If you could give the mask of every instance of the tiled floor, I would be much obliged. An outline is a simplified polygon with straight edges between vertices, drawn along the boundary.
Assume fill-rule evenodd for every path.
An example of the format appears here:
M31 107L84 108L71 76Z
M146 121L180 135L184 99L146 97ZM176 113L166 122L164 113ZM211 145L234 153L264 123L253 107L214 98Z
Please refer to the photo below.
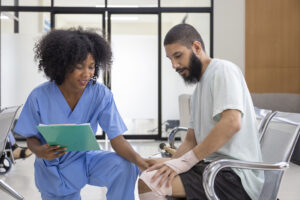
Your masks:
M25 197L26 200L37 200L41 199L40 195L36 188L34 184L33 168L34 156L32 156L24 160L17 160L16 165L14 165L10 172L0 177L3 180ZM291 163L290 167L285 173L282 180L280 189L278 197L282 200L300 200L300 192L299 188L300 184L300 166ZM142 156L147 157L152 155L158 152L158 145L162 142L158 141L130 141L136 151L138 151ZM105 195L106 189L92 186L88 186L84 187L81 194L83 200L106 200ZM14 199L0 189L0 200L12 200ZM105 147L105 142L100 142L101 146ZM137 192L136 194L136 200L138 200ZM110 148L109 143L107 146L109 150Z

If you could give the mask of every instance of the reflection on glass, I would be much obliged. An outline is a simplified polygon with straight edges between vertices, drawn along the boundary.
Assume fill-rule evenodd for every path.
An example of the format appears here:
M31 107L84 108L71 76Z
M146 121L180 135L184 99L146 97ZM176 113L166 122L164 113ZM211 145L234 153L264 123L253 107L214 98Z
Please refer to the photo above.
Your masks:
M86 0L82 1L66 0L54 0L54 6L72 7L104 7L105 5L105 0Z
M14 19L15 17L13 12L1 12L1 33L5 33L3 34L9 33L13 33L14 31Z
M179 106L178 99L181 94L192 94L195 86L187 86L184 82L182 78L172 67L171 61L166 57L164 48L163 43L164 38L167 32L174 26L181 23L185 18L185 22L194 26L198 30L201 35L205 45L206 52L210 53L210 48L209 44L210 38L210 21L209 14L205 13L163 13L162 16L162 123L163 121L162 128L162 136L166 136L174 126L178 125L183 126L187 126L188 124L183 124L182 119L180 122L179 110Z
M158 98L157 94L158 82L158 60L157 56L158 52L158 40L157 36L158 32L157 20L157 15L131 15L112 15L111 28L111 42L114 58L111 75L111 87L118 109L128 128L128 132L125 134L137 134L142 135L153 134L157 134ZM124 20L117 20L121 18Z
M124 1L116 0L108 0L108 7L157 7L158 5L157 0L128 0Z
M56 14L55 17L55 28L64 28L62 29L73 28L82 27L83 29L87 29L96 31L98 34L102 35L102 15L100 14Z
M20 6L51 6L51 0L18 0L19 3L17 4ZM6 6L14 6L15 4L15 0L1 0L1 5Z
M161 7L211 7L211 0L183 0L161 0Z

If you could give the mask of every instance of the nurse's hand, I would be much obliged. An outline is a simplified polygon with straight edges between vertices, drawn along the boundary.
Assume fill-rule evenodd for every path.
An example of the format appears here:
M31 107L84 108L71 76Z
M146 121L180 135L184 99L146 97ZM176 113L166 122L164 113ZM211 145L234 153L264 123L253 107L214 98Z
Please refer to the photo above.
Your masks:
M65 151L66 149L66 147L60 147L59 145L53 146L47 145L49 144L44 144L43 146L42 144L36 153L37 157L47 160L52 160L61 156L67 153Z

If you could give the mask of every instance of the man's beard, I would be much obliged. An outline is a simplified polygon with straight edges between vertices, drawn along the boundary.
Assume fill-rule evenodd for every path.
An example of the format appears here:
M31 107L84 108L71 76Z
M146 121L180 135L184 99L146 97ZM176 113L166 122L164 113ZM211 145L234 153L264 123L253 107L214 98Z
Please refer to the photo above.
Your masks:
M198 82L199 82L200 78L201 78L201 74L203 66L199 58L192 52L190 59L189 65L188 67L184 67L176 70L177 72L183 69L187 70L189 71L189 75L187 76L182 75L182 76L184 80L187 85L192 85Z

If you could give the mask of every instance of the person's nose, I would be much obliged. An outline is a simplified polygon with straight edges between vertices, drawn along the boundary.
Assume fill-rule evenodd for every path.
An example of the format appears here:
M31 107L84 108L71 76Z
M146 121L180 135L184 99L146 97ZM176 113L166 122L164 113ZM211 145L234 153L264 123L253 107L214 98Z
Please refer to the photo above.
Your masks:
M177 70L175 69L179 68L180 64L179 66L179 63L174 60L172 60L172 65L173 69Z
M84 78L88 78L94 75L92 73L91 71L91 69L90 71L88 67L85 67L83 71L83 76Z

